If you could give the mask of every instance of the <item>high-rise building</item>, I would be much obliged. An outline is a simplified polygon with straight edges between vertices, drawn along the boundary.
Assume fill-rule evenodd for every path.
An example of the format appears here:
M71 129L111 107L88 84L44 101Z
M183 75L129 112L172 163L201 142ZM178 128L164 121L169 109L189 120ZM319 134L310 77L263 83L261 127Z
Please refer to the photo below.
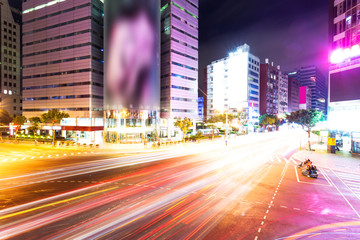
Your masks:
M162 0L161 3L161 91L161 118L172 119L178 117L182 118L187 117L193 119L197 119L198 99L198 19L199 5L198 0Z
M299 90L300 84L298 80L289 76L288 77L288 112L294 112L299 110Z
M259 58L250 53L250 47L245 44L237 48L235 52L230 53L228 57L212 62L207 68L207 116L208 118L217 114L225 112L234 113L246 109L249 113L249 119L250 123L255 124L258 122L259 110L259 82L260 62Z
M0 24L1 28L0 41L0 60L1 64L0 69L0 108L5 110L12 116L21 115L22 113L21 79L21 47L20 36L21 20L19 12L21 10L11 7L10 6L8 0L0 0Z
M65 130L69 130L65 137L88 138L84 135L92 133L91 140L95 131L102 130L99 122L94 119L103 118L103 0L80 0L52 1L32 0L22 2L23 14L23 110L25 117L39 116L49 109L57 109L69 113L71 117L67 121Z
M316 110L321 111L326 114L327 110L327 98L328 86L326 77L324 76L316 66L305 66L307 67L302 67L291 73L289 73L290 76L297 79L301 86L306 86L310 89L311 93L311 108Z
M203 120L204 118L204 97L199 97L198 100L198 116L200 120Z
M350 131L352 136L351 151L360 153L360 127L358 120L360 117L360 20L360 1L347 1L330 0L330 6L329 10L330 14L329 25L330 54L329 84L328 119L330 130Z
M280 66L275 67L273 63L269 64L269 59L265 59L265 64L260 64L260 114L277 115L279 112L279 86L280 70Z
M279 114L284 114L289 112L288 109L288 75L282 72L280 72L279 77L279 106L278 108Z

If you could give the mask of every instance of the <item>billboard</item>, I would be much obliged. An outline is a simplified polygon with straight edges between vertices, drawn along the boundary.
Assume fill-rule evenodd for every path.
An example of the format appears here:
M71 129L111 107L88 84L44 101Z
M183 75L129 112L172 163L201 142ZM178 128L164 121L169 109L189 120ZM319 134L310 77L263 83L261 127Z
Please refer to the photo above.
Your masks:
M131 109L138 110L158 110L160 99L160 0L105 0L105 44L104 53L105 59L104 63L105 73L105 110L111 110Z
M360 68L355 68L357 69L353 69L330 74L330 102L350 101L353 100L360 100Z

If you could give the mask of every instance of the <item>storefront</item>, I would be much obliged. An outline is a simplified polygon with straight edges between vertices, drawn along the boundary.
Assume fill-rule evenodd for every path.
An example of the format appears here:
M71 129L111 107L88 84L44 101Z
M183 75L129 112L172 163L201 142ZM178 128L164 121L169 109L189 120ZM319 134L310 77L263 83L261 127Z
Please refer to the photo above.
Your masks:
M351 142L351 152L354 153L360 154L360 132L354 132L352 133Z
M156 117L157 112L151 111L145 111L127 110L117 111L106 111L105 130L105 141L109 143L128 144L149 142L156 141L157 137L159 134L157 130L159 125L159 123Z
M104 123L103 118L70 118L66 119L63 119L61 123L61 131L62 137L67 140L71 140L77 143L84 144L99 144L103 143L104 136L103 138Z

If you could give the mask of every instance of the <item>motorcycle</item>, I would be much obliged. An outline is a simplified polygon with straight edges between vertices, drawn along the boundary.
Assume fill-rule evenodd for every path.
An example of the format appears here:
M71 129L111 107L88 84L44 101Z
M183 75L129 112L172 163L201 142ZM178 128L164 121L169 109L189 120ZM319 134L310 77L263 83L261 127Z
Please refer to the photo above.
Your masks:
M318 175L316 167L315 166L315 170L312 170L311 174L308 173L310 172L306 169L303 169L302 171L302 175L312 178L318 178Z

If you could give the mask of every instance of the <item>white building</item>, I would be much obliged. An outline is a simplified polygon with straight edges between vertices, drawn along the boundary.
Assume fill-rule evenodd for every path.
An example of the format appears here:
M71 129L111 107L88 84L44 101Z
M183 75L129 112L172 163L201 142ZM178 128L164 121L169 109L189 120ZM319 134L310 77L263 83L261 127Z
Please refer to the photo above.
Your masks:
M250 53L250 47L246 44L245 44L237 48L235 52L230 53L228 57L213 62L207 66L207 116L208 118L217 114L225 112L234 113L243 109L246 109L249 113L250 122L254 124L258 123L259 109L259 85L260 59Z

